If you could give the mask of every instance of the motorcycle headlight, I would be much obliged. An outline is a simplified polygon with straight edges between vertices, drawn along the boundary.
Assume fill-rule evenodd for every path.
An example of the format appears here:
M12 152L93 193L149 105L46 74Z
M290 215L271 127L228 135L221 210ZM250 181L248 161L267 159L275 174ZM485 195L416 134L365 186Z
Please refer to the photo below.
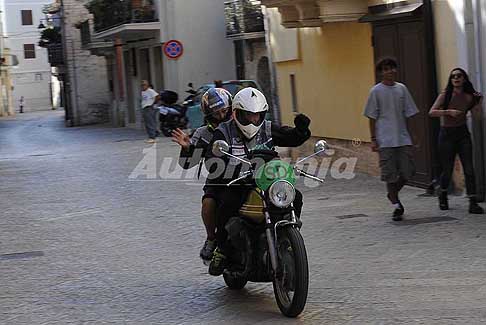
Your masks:
M277 181L271 185L268 192L270 201L278 208L283 208L287 207L294 201L295 197L295 188L290 182L283 180L279 180L281 181Z

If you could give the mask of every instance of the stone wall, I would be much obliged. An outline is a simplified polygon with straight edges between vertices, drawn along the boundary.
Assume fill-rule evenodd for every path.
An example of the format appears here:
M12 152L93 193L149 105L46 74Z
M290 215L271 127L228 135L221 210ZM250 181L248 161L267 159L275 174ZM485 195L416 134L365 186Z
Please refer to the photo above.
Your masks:
M63 15L64 25L64 32L65 60L67 68L68 78L68 83L67 88L71 98L70 102L73 114L72 125L82 125L108 122L109 112L111 105L111 96L109 88L105 57L99 56L91 55L90 51L81 49L81 35L79 30L76 25L88 19L92 20L92 16L83 5L89 1L63 0L64 11Z

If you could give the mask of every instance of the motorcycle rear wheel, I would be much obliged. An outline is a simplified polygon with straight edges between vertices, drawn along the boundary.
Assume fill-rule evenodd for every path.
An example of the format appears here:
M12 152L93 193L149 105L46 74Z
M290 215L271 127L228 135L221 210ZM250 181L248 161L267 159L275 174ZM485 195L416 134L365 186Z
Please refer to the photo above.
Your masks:
M281 275L273 281L274 292L277 303L282 314L288 317L297 317L303 310L307 301L309 277L308 264L306 251L303 239L299 231L293 227L286 227L279 231L277 247L278 253L278 259Z
M243 278L235 277L232 276L226 273L224 273L223 276L225 282L228 288L234 290L240 290L244 288L247 283L247 280Z

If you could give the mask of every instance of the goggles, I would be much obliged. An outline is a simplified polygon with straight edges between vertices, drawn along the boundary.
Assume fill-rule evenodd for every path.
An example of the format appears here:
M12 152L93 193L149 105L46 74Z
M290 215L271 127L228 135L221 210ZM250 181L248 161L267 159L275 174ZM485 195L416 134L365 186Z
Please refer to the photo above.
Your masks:
M263 111L255 113L239 109L237 110L236 111L236 117L240 123L244 126L248 126L248 125L252 124L256 126L260 126L263 122L265 118L265 116L267 112Z

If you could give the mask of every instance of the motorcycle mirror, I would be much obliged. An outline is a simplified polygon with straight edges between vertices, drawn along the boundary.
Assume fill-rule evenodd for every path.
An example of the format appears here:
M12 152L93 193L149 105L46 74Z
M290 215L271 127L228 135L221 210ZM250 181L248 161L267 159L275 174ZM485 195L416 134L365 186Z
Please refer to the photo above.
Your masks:
M193 88L193 83L191 82L189 83L188 84L187 86L190 88Z
M212 148L212 152L215 156L220 157L222 156L229 151L229 145L226 141L222 140L218 140L214 142Z
M324 152L326 151L330 148L328 144L325 140L321 140L317 141L314 147L314 152L317 153Z

